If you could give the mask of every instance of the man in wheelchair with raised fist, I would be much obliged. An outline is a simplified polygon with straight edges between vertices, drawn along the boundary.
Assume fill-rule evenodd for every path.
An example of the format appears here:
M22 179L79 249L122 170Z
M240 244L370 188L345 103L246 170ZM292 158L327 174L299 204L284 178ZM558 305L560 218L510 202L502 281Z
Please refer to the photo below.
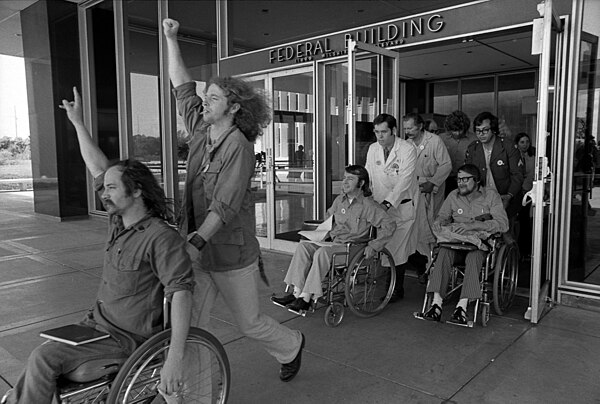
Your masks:
M457 180L458 188L450 193L444 202L433 225L432 230L439 240L449 241L452 237L464 241L473 240L473 244L480 245L483 240L496 233L502 233L508 230L508 219L499 194L493 189L485 188L480 185L481 177L480 171L475 165L466 164L458 169ZM459 301L452 315L450 322L465 326L468 321L466 310L469 300L481 299L481 287L479 277L480 271L488 253L480 249L471 249L463 250L450 248L441 246L438 255L429 275L429 281L426 292L433 294L431 307L422 315L424 319L432 321L440 321L442 316L442 303L447 291L452 268L458 255L463 255L465 259L465 272Z
M329 270L333 254L345 251L347 243L368 238L372 225L377 229L377 237L369 241L364 254L368 259L376 252L381 251L392 236L395 229L395 223L381 206L372 199L368 171L360 165L352 165L345 168L344 178L342 182L342 192L335 200L327 212L327 218L333 216L333 224L330 232L331 242L321 242L301 241L295 252L284 280L288 287L293 286L293 292L280 297L271 297L272 301L293 311L300 312L309 309L311 299L316 300L323 295L322 282Z

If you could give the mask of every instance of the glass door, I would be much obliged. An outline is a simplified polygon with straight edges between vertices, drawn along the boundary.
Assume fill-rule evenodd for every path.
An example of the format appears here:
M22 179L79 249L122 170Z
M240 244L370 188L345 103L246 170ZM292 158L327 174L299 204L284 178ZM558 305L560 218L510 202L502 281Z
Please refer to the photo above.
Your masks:
M267 152L267 158L272 174L273 203L271 207L273 214L272 248L293 251L295 245L291 243L299 241L298 232L302 227L305 220L315 219L315 190L314 173L315 147L313 69L308 69L297 69L278 74L273 74L271 82L272 90L271 96L273 101L272 146Z
M257 140L254 146L256 162L251 185L255 203L256 231L261 247L293 252L299 238L298 233L305 220L315 219L315 179L314 172L315 149L313 72L311 68L304 68L246 78L255 87L263 90L273 105L273 119L271 124Z
M321 116L319 125L320 131L324 135L319 138L324 151L322 159L325 169L321 171L323 180L319 187L325 199L324 204L320 205L319 213L323 214L325 210L339 194L345 166L352 164L365 164L368 148L375 140L372 122L377 115L384 112L398 117L399 74L398 69L399 58L397 53L366 44L350 41L348 45L348 60L343 62L325 64L319 68L321 79L319 83L322 87L319 112Z
M566 111L565 93L566 66L567 60L563 22L554 15L551 0L547 0L540 12L542 18L534 20L532 42L541 44L538 49L534 48L532 53L540 55L539 71L536 146L536 165L533 189L525 196L532 201L534 222L533 231L530 302L525 317L533 323L537 323L545 313L552 299L553 291L552 284L556 285L559 239L561 230L560 215L555 215L556 204L561 195L560 184L554 180L554 174L560 173L563 160L559 158L561 140L565 135L568 125L565 121Z

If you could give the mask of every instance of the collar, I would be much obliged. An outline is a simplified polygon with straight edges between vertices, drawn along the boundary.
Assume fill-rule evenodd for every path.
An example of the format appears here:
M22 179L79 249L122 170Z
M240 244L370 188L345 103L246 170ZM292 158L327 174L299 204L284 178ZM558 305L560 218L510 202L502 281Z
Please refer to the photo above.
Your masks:
M113 216L113 222L116 226L119 232L131 229L136 231L141 232L145 231L150 225L150 221L152 217L150 213L148 213L142 218L138 221L130 226L124 229L123 221L121 216Z
M356 201L356 203L362 203L364 196L362 192L352 199L353 202ZM345 194L343 194L342 201L350 201L350 198Z

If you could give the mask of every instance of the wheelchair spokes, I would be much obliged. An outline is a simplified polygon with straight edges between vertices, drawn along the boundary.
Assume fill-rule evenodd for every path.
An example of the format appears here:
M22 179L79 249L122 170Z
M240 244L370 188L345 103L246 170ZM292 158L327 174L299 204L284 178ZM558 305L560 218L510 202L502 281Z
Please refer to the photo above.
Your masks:
M346 276L346 300L351 311L355 314L361 317L371 317L381 312L389 301L395 285L396 277L393 259L386 249L369 259L367 259L362 255L355 257L350 264Z

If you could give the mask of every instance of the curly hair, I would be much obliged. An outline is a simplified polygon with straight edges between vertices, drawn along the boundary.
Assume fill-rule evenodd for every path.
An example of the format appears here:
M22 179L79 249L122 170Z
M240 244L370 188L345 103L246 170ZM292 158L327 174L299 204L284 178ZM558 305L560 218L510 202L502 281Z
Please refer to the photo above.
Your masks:
M229 107L237 103L240 108L236 113L233 121L244 134L248 141L253 142L263 134L263 129L271 122L271 109L264 93L261 91L252 87L248 82L237 78L229 77L213 77L209 82L206 88L213 84L219 87L225 93Z
M126 194L130 195L137 189L141 190L142 194L142 199L151 216L159 218L172 223L174 219L172 205L172 201L166 198L164 191L150 170L145 164L133 159L127 159L116 162L110 166L115 167L122 173L121 180L123 182Z
M444 126L447 132L452 132L457 131L461 133L466 133L470 126L470 120L468 116L463 112L459 110L457 110L450 113L445 119Z

